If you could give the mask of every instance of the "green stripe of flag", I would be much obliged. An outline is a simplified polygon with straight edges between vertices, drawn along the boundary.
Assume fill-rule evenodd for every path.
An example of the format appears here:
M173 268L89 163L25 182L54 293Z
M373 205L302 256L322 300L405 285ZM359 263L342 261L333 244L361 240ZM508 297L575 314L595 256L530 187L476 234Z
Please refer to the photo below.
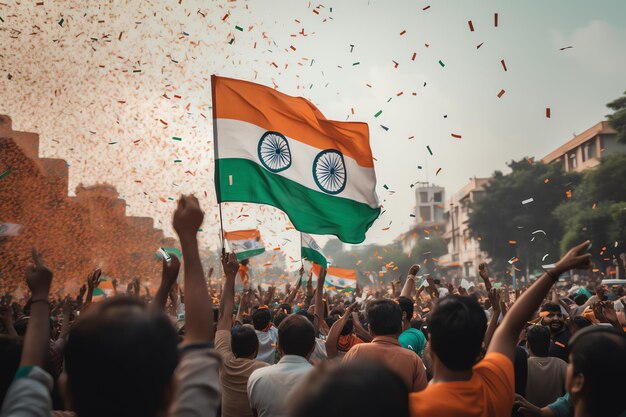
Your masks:
M309 233L334 235L346 243L357 244L364 241L366 232L380 214L380 208L372 208L366 204L312 190L296 182L271 173L253 161L236 158L216 159L216 183L218 202L243 202L265 204L276 207L286 212L297 230Z
M265 248L259 248L257 249L236 253L236 257L238 261L240 261L260 254L264 252L265 252Z
M302 246L301 249L301 256L307 260L317 264L327 269L328 265L327 259L323 255L316 251L310 248Z

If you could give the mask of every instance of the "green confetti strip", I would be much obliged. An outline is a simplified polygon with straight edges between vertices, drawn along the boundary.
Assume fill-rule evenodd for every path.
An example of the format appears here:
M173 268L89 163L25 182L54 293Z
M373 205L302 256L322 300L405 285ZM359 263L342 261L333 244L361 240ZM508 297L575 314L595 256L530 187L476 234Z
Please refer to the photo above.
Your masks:
M0 180L4 178L9 175L10 171L11 170L7 170L3 172L0 175Z
M65 18L61 18L58 23L59 25L59 26L63 27L64 19Z
M382 129L383 128L386 132L387 130L388 132L389 128L383 125L380 125Z
M233 44L235 39L233 38L229 41L229 44L233 45L231 44Z
M355 62L351 65L355 66L360 64L360 62Z
M440 59L439 61L439 65L440 63L441 67L445 67L445 65Z
M133 70L133 73L140 73L141 72L140 68L139 70Z
M179 159L178 159L173 161L175 162L173 163L179 163L183 161Z
M376 118L382 114L382 110L379 110L375 115Z
M427 149L431 156L432 154L433 156L433 153L430 147L427 145Z
M391 101L392 99L392 97L390 97L387 102L387 103Z
M203 230L204 229L200 228L199 227L198 232L202 232Z
M384 188L388 190L389 190L389 187L385 184L384 183L383 188Z
M236 29L240 31L243 32L243 28L239 26L235 26L235 30Z
M172 140L181 141L182 141L182 138L178 137L172 137Z
M168 200L174 201L174 198L170 197L168 197Z
M4 24L4 20L0 15L0 22L3 22Z

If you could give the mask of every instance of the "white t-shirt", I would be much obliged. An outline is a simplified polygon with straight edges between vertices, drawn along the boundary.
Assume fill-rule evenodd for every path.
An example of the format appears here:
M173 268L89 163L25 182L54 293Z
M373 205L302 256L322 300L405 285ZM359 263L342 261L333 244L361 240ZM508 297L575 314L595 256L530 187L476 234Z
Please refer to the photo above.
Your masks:
M276 350L278 339L278 330L273 324L268 331L260 331L255 329L259 342L259 347L256 359L267 363L271 365L275 363Z
M290 398L290 394L307 375L313 368L306 358L295 355L285 355L277 364L259 369L255 370L251 375L248 381L247 390L251 408L257 410L258 417L285 417L289 416L286 403Z

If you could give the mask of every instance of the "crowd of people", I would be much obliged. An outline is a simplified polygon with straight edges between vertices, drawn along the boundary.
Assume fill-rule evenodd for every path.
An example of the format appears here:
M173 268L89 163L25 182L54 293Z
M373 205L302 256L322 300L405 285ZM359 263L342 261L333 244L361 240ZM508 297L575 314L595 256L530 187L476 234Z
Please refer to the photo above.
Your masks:
M351 294L324 292L324 268L315 283L302 267L294 284L283 289L242 288L236 282L240 265L234 253L222 253L222 278L207 285L198 250L197 233L205 216L194 196L182 196L172 220L182 248L183 279L177 281L182 262L174 255L164 261L160 286L153 296L135 283L101 301L92 296L99 283L100 271L91 274L81 291L61 299L50 299L50 284L55 279L42 254L33 249L33 263L25 273L30 295L22 301L5 294L0 301L1 328L0 345L0 417L38 417L59 416L99 417L320 416L445 416L498 417L502 416L611 417L626 416L626 401L621 398L626 374L625 287L594 285L553 289L562 273L591 268L590 241L571 249L527 289L495 288L486 264L477 271L482 281L468 288L432 278L418 279L419 265L411 266L404 283L395 283L389 292L359 287Z

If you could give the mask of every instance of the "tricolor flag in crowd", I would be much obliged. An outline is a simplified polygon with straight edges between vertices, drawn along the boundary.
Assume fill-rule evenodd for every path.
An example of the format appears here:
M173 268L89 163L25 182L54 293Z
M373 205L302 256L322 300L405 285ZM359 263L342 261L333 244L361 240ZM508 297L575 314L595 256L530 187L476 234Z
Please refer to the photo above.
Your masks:
M261 240L261 236L259 231L255 229L249 230L242 230L227 232L225 232L225 238L228 242L230 249L235 252L236 256L239 261L258 255L265 252L265 248Z
M222 77L212 76L215 162L215 183L218 202L246 202L271 205L284 211L297 230L310 233L334 235L346 243L362 243L366 232L379 215L380 209L375 190L376 180L367 123L328 121L317 108L304 98L288 96L270 88L249 82Z
M97 287L93 290L92 297L92 302L97 302L102 300L113 295L114 295L114 288L111 280L105 277L101 277Z
M349 293L356 290L357 280L356 271L354 270L335 267L327 267L327 272L325 280L324 287L327 291L333 291L345 293ZM321 268L318 264L314 264L312 268L313 275L318 279L321 269Z
M327 259L322 251L321 247L315 241L312 236L306 233L301 233L301 257L309 261L322 266L322 267L326 268L328 267L328 263Z

